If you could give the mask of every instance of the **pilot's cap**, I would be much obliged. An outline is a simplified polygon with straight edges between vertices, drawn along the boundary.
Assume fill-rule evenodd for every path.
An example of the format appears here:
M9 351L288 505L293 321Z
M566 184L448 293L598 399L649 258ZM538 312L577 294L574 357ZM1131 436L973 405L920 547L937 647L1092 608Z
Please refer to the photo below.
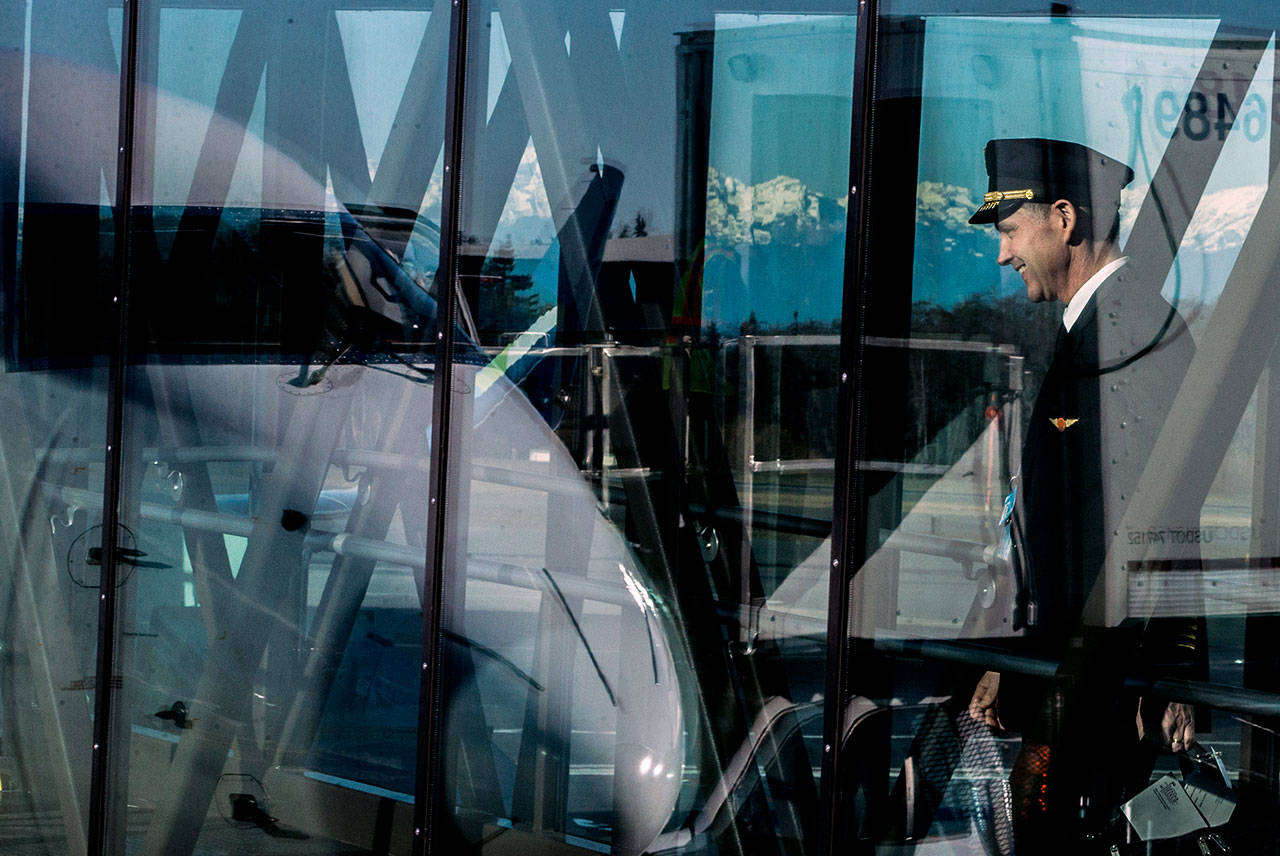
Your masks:
M999 217L1007 216L1026 201L1050 203L1057 199L1065 199L1099 209L1105 206L1118 206L1120 190L1134 178L1133 170L1125 164L1088 147L1071 142L1041 138L991 139L984 150L989 185L982 204L968 221L972 224L995 223Z

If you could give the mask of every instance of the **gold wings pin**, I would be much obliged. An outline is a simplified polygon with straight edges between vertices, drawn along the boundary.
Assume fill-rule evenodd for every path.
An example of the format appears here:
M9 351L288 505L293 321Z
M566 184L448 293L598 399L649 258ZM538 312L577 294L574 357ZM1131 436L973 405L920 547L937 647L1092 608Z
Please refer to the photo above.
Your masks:
M1049 419L1051 423L1059 432L1063 432L1069 427L1077 423L1080 419L1076 418L1071 418L1058 417Z

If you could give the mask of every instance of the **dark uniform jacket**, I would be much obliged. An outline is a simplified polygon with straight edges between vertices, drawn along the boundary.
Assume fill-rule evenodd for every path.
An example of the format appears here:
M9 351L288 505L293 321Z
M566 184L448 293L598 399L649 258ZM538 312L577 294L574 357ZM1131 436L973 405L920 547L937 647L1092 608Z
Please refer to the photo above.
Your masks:
M1177 468L1180 462L1163 460L1154 446L1196 350L1184 322L1131 262L1101 284L1069 332L1062 330L1032 413L1023 452L1016 543L1022 587L1019 600L1033 652L1057 662L1053 681L1014 676L1000 687L1001 718L1023 733L1024 749L1010 779L1019 800L1049 784L1046 820L1024 811L1019 817L1019 836L1032 852L1046 852L1089 804L1086 826L1099 829L1119 803L1146 785L1154 760L1154 747L1139 741L1134 717L1138 711L1154 735L1167 701L1125 688L1125 677L1198 676L1203 664L1203 619L1130 617L1119 627L1102 627L1095 614L1083 615L1095 586L1102 586L1106 560L1127 583L1131 560L1148 556L1128 548L1123 526L1197 527L1203 497L1182 496L1169 507L1152 509L1134 505L1134 491L1147 468Z
M1151 457L1154 444L1196 350L1181 316L1144 279L1131 261L1114 273L1099 287L1069 332L1061 327L1054 356L1035 402L1023 450L1019 492L1020 611L1030 634L1051 649L1077 630L1086 600L1099 580L1103 563L1145 467L1176 467L1179 463ZM1187 496L1178 508L1150 512L1175 518L1149 522L1166 527L1198 525L1200 502ZM1138 519L1146 520L1146 509L1135 509Z

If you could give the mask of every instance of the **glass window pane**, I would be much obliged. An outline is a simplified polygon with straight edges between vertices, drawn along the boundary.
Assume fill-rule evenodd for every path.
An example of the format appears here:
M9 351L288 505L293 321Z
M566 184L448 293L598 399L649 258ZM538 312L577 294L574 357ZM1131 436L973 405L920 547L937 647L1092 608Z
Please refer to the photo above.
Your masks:
M118 693L108 850L121 853L286 852L334 853L407 851L415 787L432 356L435 321L439 190L448 16L425 3L382 12L310 3L207 8L158 3L142 22L130 291L133 323L121 515L133 538L122 561Z
M1272 114L1276 56L1272 30L1240 32L1211 17L1161 18L915 16L891 3L881 25L871 195L870 276L861 399L867 402L863 522L851 596L854 645L843 751L857 773L839 784L850 824L840 835L894 845L972 841L976 852L1083 852L1090 847L1128 852L1155 835L1129 801L1169 776L1156 790L1199 801L1197 786L1229 794L1238 809L1218 834L1249 853L1259 829L1271 830L1277 791L1272 721L1277 685L1265 633L1273 630L1274 498L1269 414L1275 323L1260 290L1274 276ZM1185 846L1223 821L1203 816Z
M782 14L745 14L709 5L516 4L472 4L462 180L460 283L467 304L453 385L451 558L446 579L443 798L454 828L437 833L485 852L776 852L816 842L830 529L855 30L853 15L805 3Z
M4 800L0 850L36 854L83 852L87 832L98 616L97 568L90 559L101 543L109 347L114 343L109 300L115 289L113 261L119 73L109 3L34 2L6 4L0 14L0 257L2 366L0 377L0 547L6 562L0 589L0 785Z

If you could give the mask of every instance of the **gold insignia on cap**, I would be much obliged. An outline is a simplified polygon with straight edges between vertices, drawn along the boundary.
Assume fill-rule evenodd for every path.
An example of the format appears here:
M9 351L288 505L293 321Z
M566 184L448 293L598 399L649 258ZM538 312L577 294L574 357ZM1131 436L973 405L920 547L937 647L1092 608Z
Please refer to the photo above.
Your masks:
M1076 418L1071 418L1058 417L1050 419L1051 424L1061 432L1063 432L1069 427L1077 423L1080 419Z
M996 203L1008 200L1030 200L1034 198L1035 192L1030 189L1020 189L1022 190L1000 191L993 191L985 193L983 198L985 203Z

